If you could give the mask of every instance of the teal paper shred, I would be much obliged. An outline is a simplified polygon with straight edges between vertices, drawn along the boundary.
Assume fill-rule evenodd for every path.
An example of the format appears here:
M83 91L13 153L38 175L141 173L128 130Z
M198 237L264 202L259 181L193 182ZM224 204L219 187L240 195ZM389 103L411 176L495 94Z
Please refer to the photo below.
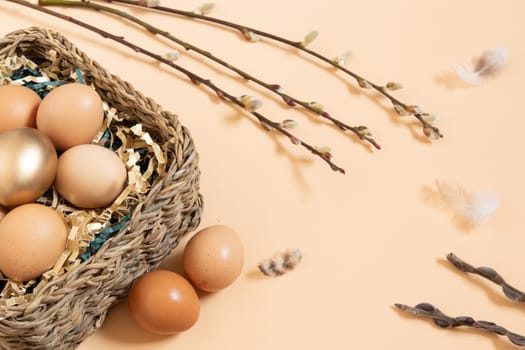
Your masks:
M78 82L81 84L86 84L85 79L84 81L83 75L80 69L76 67L75 72L77 76Z
M60 86L66 83L62 81L52 81L39 83L33 82L27 81L29 82L24 82L23 86L30 88L34 91L43 99L49 92L48 86L54 86L52 87ZM12 73L9 77L12 81L22 79L28 76L39 77L43 77L42 73L38 71L28 67L22 67L12 72Z
M12 72L12 73L10 77L11 79L16 80L21 79L28 76L41 77L42 75L40 72L34 69L27 67L22 67Z
M98 234L96 236L94 240L90 242L90 244L86 251L80 256L82 262L86 261L90 257L95 254L106 241L111 237L120 231L129 221L132 216L128 215L123 217L119 223L113 226L105 228Z
M106 128L103 134L100 139L101 141L100 145L106 148L110 148L111 146L111 134L109 128Z

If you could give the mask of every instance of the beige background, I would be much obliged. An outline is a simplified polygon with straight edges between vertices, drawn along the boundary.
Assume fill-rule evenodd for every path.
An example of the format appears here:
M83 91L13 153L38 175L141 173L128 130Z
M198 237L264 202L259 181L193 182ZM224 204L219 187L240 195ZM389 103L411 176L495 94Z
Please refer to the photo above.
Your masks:
M125 303L112 308L102 329L80 346L80 350L127 349L405 349L513 349L508 340L471 331L444 331L427 322L402 316L390 306L397 301L411 305L428 300L450 315L468 315L497 322L517 332L525 333L525 307L505 300L498 288L477 278L465 277L450 268L442 259L451 251L476 265L491 265L515 286L525 288L523 247L525 240L522 138L525 127L523 101L525 47L523 43L525 2L519 0L495 1L432 1L398 0L252 1L222 0L212 15L244 23L299 40L313 28L321 33L311 47L331 57L350 49L354 53L348 66L375 82L400 81L406 87L395 95L441 116L439 125L446 138L431 144L423 140L412 119L397 118L386 101L363 94L351 80L296 52L267 42L247 43L228 30L163 15L133 11L144 18L235 63L269 81L283 84L290 93L325 104L326 109L347 122L369 126L384 150L373 152L317 119L282 106L263 91L244 84L232 74L220 75L220 70L192 54L185 54L178 63L197 71L238 94L257 94L267 101L261 111L277 120L292 118L299 121L298 135L313 144L331 146L336 161L348 170L346 176L334 173L322 162L280 137L273 137L237 109L220 103L213 96L159 65L71 24L1 1L0 6L0 34L36 24L58 30L113 73L124 78L168 109L177 113L192 132L199 151L205 209L202 227L219 223L230 225L241 234L246 249L246 266L238 281L226 290L203 298L200 320L191 330L170 338L151 335L139 329L131 319ZM436 207L434 179L447 180L473 190L492 190L500 196L501 206L489 221L469 230L456 221L451 212ZM488 48L507 47L510 61L500 76L479 87L467 87L454 76L452 64L466 62ZM119 20L82 10L60 11L94 22L162 54L170 46ZM256 264L276 251L289 247L301 247L305 258L297 270L274 280L259 277ZM164 0L162 4L192 10L201 2ZM166 263L167 269L180 270L180 248Z

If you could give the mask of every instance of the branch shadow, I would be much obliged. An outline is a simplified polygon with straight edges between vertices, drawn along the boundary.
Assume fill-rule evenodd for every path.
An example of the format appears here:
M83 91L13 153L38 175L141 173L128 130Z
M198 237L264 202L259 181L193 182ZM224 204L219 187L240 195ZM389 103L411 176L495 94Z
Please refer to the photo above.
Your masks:
M443 199L439 191L435 189L428 185L424 185L421 190L423 201L433 208L441 211L450 213L451 209ZM454 213L451 217L451 221L456 228L462 232L467 233L471 232L475 227L475 225L464 217Z
M297 156L291 153L284 145L280 136L275 132L269 131L265 128L254 118L247 118L243 110L239 110L239 113L232 114L225 118L227 123L237 123L244 119L248 119L250 123L261 131L266 133L274 143L275 147L275 153L278 155L287 157L290 163L292 174L296 180L295 182L304 193L311 193L311 188L301 170L305 166L311 166L314 162L314 154L310 157L304 156Z
M313 65L327 72L344 84L351 95L358 97L361 96L365 96L387 115L391 123L396 126L404 126L409 130L414 140L424 144L432 144L432 141L422 133L422 127L420 122L412 116L401 116L395 112L394 108L388 101L388 99L375 90L364 89L360 87L348 77L344 76L342 72L335 68L300 51L293 47L286 46L282 49L295 53L304 60ZM273 42L267 44L274 46L283 46Z
M393 106L388 103L386 98L377 92L370 92L349 82L338 74L334 74L339 80L346 84L348 91L355 96L366 96L380 109L389 117L390 123L397 127L401 126L406 127L410 132L413 139L421 143L429 145L433 143L422 133L422 126L418 120L411 116L401 116L394 110ZM324 68L328 70L332 70L329 66Z
M315 125L327 126L349 138L355 144L362 146L367 152L372 153L376 150L370 143L362 140L355 134L349 131L345 131L327 119L299 105L292 107L287 104L279 95L260 85L250 80L244 78L235 72L208 58L194 51L185 51L185 56L205 66L217 74L242 84L246 84L252 89L256 91L261 96L263 96L267 99L276 101L284 109L300 109L302 114L312 123ZM171 46L175 45L178 47L180 46L166 38L156 35L151 38ZM301 101L308 101L313 99L300 98L289 93L288 94ZM247 73L259 80L266 81L248 71ZM220 57L223 61L230 62L227 58ZM245 71L244 69L240 68L241 70Z

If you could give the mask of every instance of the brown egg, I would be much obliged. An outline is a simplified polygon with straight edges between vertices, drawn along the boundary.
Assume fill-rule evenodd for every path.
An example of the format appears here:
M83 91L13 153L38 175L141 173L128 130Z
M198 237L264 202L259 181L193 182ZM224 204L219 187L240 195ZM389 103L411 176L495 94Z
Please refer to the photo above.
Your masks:
M14 208L0 221L0 271L14 281L26 281L34 279L53 267L59 257L65 249L67 233L67 228L61 215L54 210L43 205L31 203Z
M29 88L17 85L6 85L0 87L0 133L15 128L29 127L34 128L36 127L36 115L41 99L38 94Z
M244 261L244 255L242 242L237 234L232 228L221 225L216 225L205 228L194 235L188 242L184 250L183 262L185 271L194 286L204 291L213 292L224 288L232 284L241 273Z
M70 83L58 87L51 91L42 101L38 109L36 123L38 129L50 137L54 144L57 150L65 150L75 145L86 144L90 143L96 135L102 125L104 113L102 101L98 94L88 85L74 83Z
M164 270L157 270L145 274L137 280L132 286L129 294L128 303L132 316L139 325L146 330L156 334L166 335L178 333L188 329L194 325L198 319L200 311L200 305L197 293L188 281L180 275L170 271Z
M57 174L55 180L55 187L59 194L76 207L83 208L99 208L106 207L114 201L122 191L126 182L127 176L127 171L125 166L117 154L104 147L97 145L92 144L88 145L81 145L70 148L61 155L58 160Z

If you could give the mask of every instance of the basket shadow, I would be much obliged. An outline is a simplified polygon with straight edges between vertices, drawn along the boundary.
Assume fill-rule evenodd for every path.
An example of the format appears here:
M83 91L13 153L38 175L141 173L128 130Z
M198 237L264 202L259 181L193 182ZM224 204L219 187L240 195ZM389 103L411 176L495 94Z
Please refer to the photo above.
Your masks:
M178 335L157 335L149 332L141 328L133 319L128 307L127 300L126 300L113 306L109 311L102 327L97 332L97 336L109 339L114 342L124 344L139 344L167 342Z
M119 343L136 343L151 344L171 341L178 334L170 335L157 335L149 332L143 329L134 321L129 309L127 299L115 305L111 308L103 325L97 333L103 337ZM171 271L180 274L187 279L183 266L183 246L182 241L176 249L164 260L158 268ZM195 289L201 303L213 293L208 293Z

